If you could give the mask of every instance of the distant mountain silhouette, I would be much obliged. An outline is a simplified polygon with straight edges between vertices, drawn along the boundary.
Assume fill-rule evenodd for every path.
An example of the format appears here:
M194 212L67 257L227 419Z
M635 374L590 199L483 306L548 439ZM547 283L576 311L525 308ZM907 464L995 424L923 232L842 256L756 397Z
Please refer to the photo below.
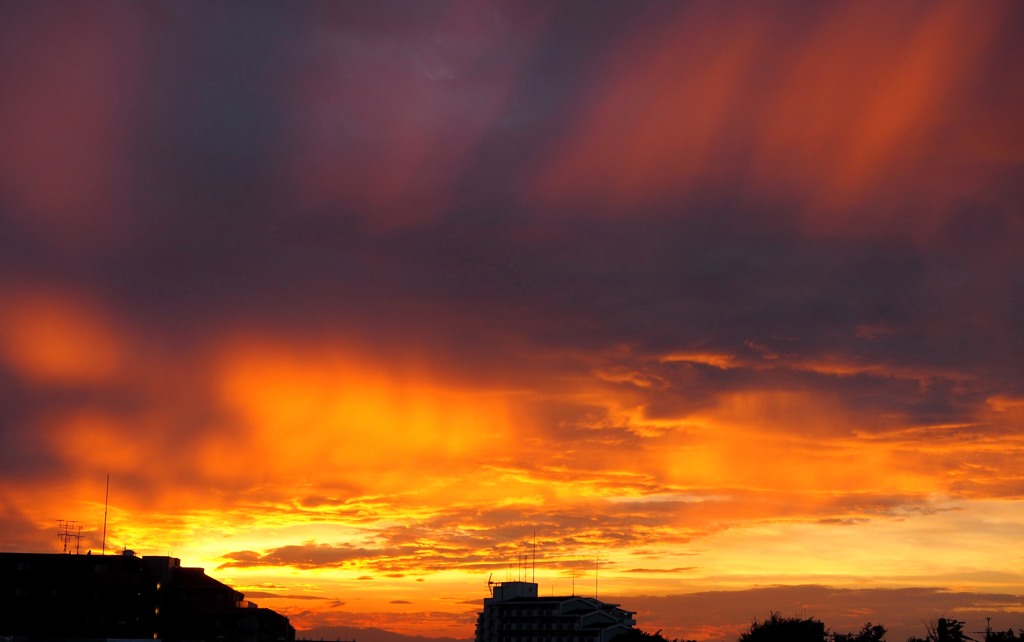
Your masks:
M320 627L309 630L296 631L296 640L307 640L329 642L337 640L356 640L356 642L465 642L473 640L473 637L463 638L410 636L376 628L362 628L348 626L344 627Z

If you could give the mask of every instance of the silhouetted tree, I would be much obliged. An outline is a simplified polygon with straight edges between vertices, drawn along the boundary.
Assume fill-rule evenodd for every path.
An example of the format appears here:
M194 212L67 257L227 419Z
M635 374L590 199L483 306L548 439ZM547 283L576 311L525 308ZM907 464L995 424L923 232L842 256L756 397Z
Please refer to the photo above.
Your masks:
M884 642L884 637L887 631L882 625L873 625L868 621L857 634L849 633L846 634L832 633L832 642Z
M789 618L782 617L776 612L772 612L768 618L761 622L754 620L748 632L741 634L739 642L826 642L826 631L823 623L812 618L804 619L795 617Z
M680 640L678 639L668 640L661 635L661 630L651 634L637 628L631 628L631 629L612 638L612 642L697 642L693 640Z
M939 618L935 626L926 624L927 636L923 638L912 637L907 639L907 642L974 642L973 638L966 635L963 631L964 622L955 619Z
M959 642L972 639L963 632L963 628L964 622L953 619L939 618L937 622L936 633L938 642Z
M991 618L989 618L986 626L984 642L1015 642L1022 639L1015 635L1013 629L1011 628L1004 632L994 631L991 626ZM1021 631L1021 637L1024 637L1024 628Z

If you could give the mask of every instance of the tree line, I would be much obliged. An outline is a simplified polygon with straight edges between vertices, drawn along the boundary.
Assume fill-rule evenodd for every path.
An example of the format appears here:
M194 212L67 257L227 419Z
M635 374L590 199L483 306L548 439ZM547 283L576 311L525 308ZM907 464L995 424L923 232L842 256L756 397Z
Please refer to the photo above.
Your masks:
M886 640L887 629L879 624L865 623L859 631L846 633L829 631L822 622L814 618L784 617L772 611L763 621L754 620L748 630L740 635L738 642L894 642ZM940 617L934 624L925 624L925 637L910 637L905 642L993 642L1024 641L1024 629L1000 631L992 630L990 622L984 631L973 637L964 632L965 621ZM651 634L635 628L614 638L613 642L697 642L678 639L668 640L661 635L661 631Z

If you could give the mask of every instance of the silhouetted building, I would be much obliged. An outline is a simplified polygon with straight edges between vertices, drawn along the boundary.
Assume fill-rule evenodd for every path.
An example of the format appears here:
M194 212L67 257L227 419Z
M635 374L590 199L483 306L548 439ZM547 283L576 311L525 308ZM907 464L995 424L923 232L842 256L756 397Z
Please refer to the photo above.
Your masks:
M177 558L158 556L137 557L130 550L120 555L92 555L0 553L0 636L58 639L116 638L127 639L159 639L171 642L185 641L270 642L294 640L295 632L286 617L244 600L243 594L206 575L202 568L183 568Z
M623 610L616 604L608 604L597 599L579 596L538 597L538 584L531 582L514 581L494 584L492 596L484 599L483 611L478 614L475 642L609 642L612 638L629 630L635 625L634 612Z

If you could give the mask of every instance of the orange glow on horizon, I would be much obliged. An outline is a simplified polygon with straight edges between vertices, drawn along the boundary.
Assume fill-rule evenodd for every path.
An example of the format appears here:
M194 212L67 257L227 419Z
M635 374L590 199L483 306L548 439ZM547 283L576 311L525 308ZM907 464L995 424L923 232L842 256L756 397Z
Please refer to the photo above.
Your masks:
M412 622L423 609L423 587L439 587L462 598L431 606L455 633L471 627L466 589L483 573L500 569L536 528L542 538L546 576L565 591L564 571L595 550L617 551L606 572L609 591L628 596L654 581L615 571L629 566L670 569L694 564L730 569L734 589L756 577L821 577L830 583L859 582L865 577L855 562L822 557L791 566L800 549L829 527L845 537L853 523L892 538L907 518L903 505L945 503L969 480L974 494L992 485L998 470L973 469L974 480L942 472L949 457L980 463L993 454L993 443L962 439L958 427L947 428L944 439L922 448L906 431L925 430L936 436L943 427L894 428L875 433L858 424L858 415L839 401L805 392L755 390L718 396L713 404L676 416L649 420L633 396L631 379L599 379L594 388L572 390L576 399L601 399L607 410L605 425L587 438L555 443L553 435L526 429L544 418L511 410L517 396L447 387L420 368L386 367L352 351L310 351L264 341L232 342L211 357L210 390L221 409L220 426L192 444L195 464L184 470L157 463L146 475L193 474L232 492L205 496L198 487L161 488L161 480L141 478L138 463L156 450L172 453L174 446L102 413L70 415L54 435L63 456L78 461L77 486L64 483L24 500L36 506L29 514L45 529L53 507L78 505L100 515L100 487L89 471L111 471L114 484L108 550L132 547L144 554L173 554L244 586L281 585L256 601L289 614L300 627L383 623L410 634L421 629ZM713 355L675 354L652 362L743 368L743 363ZM979 411L978 421L1017 417L1020 400L994 397ZM159 491L159 502L122 486L125 476ZM504 538L494 539L488 529L509 518L516 525ZM617 517L619 526L590 526L592 513ZM900 549L907 572L914 570L912 548ZM1000 449L1024 450L1024 441L1000 441ZM89 548L99 549L97 527L86 535ZM990 558L979 547L972 562L985 565ZM344 608L319 608L348 595ZM702 588L702 571L683 584ZM564 524L569 524L574 535L562 542ZM880 551L862 553L875 564ZM757 550L779 547L769 558ZM868 573L883 585L893 580Z

